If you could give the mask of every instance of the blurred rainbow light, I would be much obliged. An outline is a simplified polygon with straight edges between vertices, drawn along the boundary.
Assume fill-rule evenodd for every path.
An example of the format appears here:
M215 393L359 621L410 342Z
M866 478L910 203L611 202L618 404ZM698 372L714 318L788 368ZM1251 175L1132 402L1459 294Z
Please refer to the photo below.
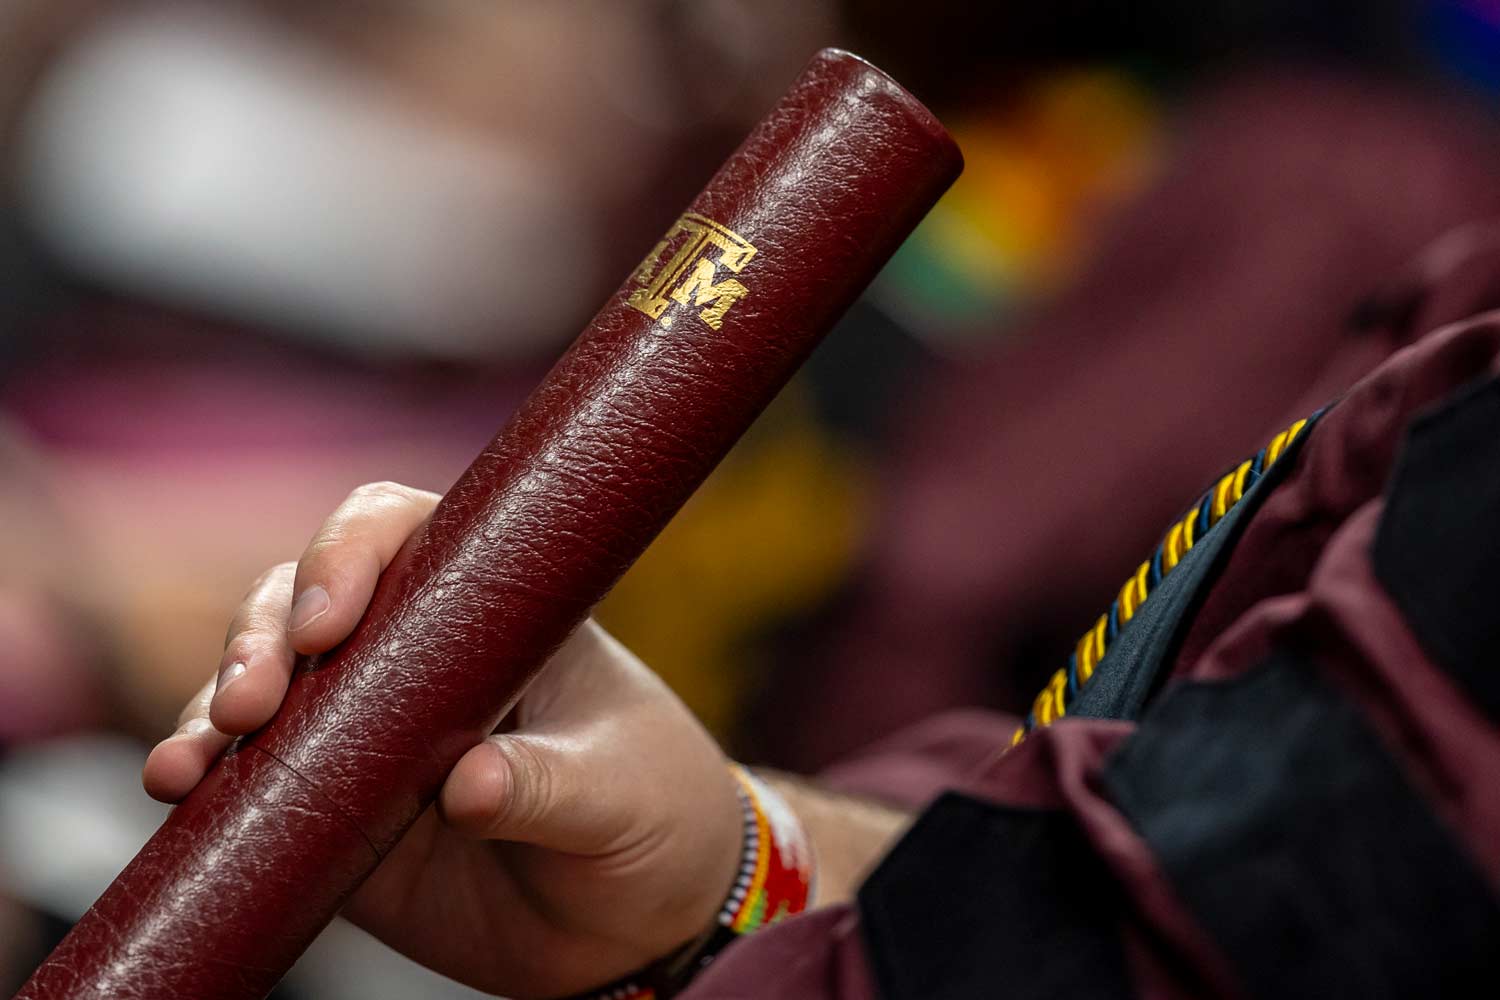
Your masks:
M1153 94L1127 74L1106 67L1063 71L1038 78L994 112L957 119L953 131L967 159L965 173L893 259L872 293L879 305L919 334L938 340L959 343L992 334L1006 315L1063 283L1079 266L1104 215L1141 188L1158 156L1160 115Z

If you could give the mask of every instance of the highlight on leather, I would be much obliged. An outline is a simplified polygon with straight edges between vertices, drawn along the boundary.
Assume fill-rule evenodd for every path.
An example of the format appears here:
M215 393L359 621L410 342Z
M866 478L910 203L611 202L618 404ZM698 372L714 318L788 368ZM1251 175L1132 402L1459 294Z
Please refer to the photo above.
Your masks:
M300 663L281 709L264 730L239 742L167 821L22 989L19 1000L251 1000L267 993L432 799L458 757L492 731L542 664L637 557L781 387L958 174L962 157L935 118L887 76L851 54L825 49L736 151L456 484L383 575L363 621L340 648Z

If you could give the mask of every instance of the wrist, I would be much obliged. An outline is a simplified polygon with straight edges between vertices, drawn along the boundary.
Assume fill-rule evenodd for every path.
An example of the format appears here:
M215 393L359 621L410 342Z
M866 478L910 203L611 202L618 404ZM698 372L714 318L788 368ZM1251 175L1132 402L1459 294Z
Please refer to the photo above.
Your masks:
M849 902L869 872L906 830L913 818L911 814L873 800L829 792L801 777L762 769L757 771L758 777L777 792L798 817L810 844L817 873L815 891L807 907L812 909Z
M581 996L581 1000L662 1000L675 994L733 941L804 910L850 901L864 877L911 823L910 814L874 801L830 793L791 775L762 770L752 773L737 764L728 765L738 789L741 818L741 856L732 884L710 925L694 939L638 973Z
M813 897L816 877L812 847L800 818L776 789L738 764L727 765L738 798L738 852L729 888L718 890L713 919L693 939L642 970L582 995L575 1000L660 1000L674 995L734 941L808 909Z

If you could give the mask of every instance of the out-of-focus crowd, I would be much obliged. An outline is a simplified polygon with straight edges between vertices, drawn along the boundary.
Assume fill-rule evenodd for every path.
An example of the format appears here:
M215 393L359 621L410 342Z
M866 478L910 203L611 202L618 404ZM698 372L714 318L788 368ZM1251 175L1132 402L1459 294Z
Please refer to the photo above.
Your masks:
M1500 128L1489 105L1500 81L1500 14L1481 0L968 3L885 0L230 0L9 0L0 14L0 990L14 989L161 819L136 780L145 749L216 666L229 613L260 569L291 557L352 486L383 478L441 491L818 46L839 43L871 57L935 106L965 149L968 171L798 378L599 611L601 620L654 666L741 757L810 770L932 712L969 704L1020 708L1171 517L1232 460L1341 389L1403 340L1402 291L1416 268L1443 267L1443 234L1500 213ZM278 995L324 1000L467 996L340 924L300 964Z

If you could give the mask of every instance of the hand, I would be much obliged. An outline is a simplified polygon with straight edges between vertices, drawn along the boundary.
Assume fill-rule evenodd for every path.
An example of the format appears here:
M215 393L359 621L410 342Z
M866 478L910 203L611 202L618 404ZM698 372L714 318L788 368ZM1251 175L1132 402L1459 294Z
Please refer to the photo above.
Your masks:
M344 914L391 946L430 968L484 991L519 997L564 995L605 984L669 953L709 927L735 876L743 837L736 788L720 749L672 692L620 644L589 621L562 647L497 732L462 758L448 777L436 806L421 817L349 903ZM273 567L257 581L231 623L219 672L183 710L178 731L152 749L142 775L147 792L164 801L178 801L194 787L236 734L250 733L271 719L284 695L296 655L328 650L348 635L366 608L379 574L440 498L391 483L359 488L330 517L297 562Z

